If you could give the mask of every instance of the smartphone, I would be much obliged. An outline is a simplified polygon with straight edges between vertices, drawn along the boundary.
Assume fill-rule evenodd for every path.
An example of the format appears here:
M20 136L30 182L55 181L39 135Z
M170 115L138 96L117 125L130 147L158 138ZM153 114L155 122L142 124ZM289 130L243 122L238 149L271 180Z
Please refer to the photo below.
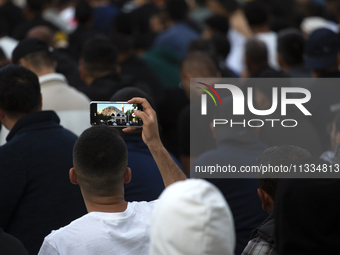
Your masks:
M128 127L130 126L141 127L143 124L141 119L135 116L134 111L137 110L143 111L143 107L139 104L129 104L125 101L103 102L105 101L94 101L90 103L90 117L91 125L102 125L112 127Z

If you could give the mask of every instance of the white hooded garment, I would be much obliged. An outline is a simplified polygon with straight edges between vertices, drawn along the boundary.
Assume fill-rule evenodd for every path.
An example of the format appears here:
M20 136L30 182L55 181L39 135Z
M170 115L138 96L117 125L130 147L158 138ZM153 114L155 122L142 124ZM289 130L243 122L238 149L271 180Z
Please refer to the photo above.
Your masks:
M233 218L229 207L220 191L214 186L205 180L191 179L189 180L177 182L168 187L161 195L154 209L151 221L150 255L233 255L235 246L235 234Z

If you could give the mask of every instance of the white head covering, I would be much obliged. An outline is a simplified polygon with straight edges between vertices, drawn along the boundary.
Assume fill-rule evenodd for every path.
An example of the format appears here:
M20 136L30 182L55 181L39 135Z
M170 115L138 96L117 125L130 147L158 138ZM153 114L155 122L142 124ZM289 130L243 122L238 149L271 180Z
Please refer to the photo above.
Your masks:
M189 179L189 180L177 182L168 187L161 195L155 207L151 221L151 232L150 255L233 255L235 246L235 234L233 218L229 207L220 191L214 186L205 180Z
M308 36L314 31L321 28L326 28L336 33L340 32L339 31L338 25L333 22L327 20L321 17L307 17L306 19L305 17L300 26L303 33Z

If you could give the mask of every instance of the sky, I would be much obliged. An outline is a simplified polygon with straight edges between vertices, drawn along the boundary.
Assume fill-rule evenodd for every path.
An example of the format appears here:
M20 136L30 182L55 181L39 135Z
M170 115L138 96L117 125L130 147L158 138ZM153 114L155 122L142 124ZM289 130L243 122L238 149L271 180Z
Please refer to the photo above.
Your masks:
M121 104L108 103L110 104L106 103L97 103L97 112L98 112L108 107L113 107L111 106L118 108L120 111L122 108L122 104L120 103ZM124 111L126 112L128 110L133 109L133 108L132 104L124 104Z

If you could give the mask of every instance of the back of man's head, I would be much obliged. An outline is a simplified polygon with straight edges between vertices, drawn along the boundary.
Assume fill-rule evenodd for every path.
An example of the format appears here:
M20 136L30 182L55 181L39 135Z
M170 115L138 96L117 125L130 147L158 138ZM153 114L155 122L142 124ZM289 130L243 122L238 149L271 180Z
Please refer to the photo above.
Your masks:
M310 153L306 150L295 146L289 145L282 145L278 146L274 146L267 149L261 154L257 160L258 166L262 165L263 166L286 166L311 157ZM263 190L274 200L278 179L274 178L266 178L258 178L257 180L259 187Z
M268 52L266 44L264 42L257 39L251 39L246 42L245 47L245 51L246 63L248 70L248 71L252 72L252 70L256 70L257 71L262 68L268 66Z
M28 38L21 41L14 50L12 54L12 60L14 64L18 64L25 65L25 67L36 73L38 73L47 68L50 69L54 69L54 61L50 47L46 42L41 40L37 38ZM25 63L20 60L25 59Z
M209 27L211 29L216 33L220 33L226 36L229 29L229 23L228 19L223 16L219 15L216 14L209 17L205 20L205 25Z
M286 29L279 32L278 37L278 43L277 50L286 65L291 66L297 65L299 64L303 64L303 58L304 46L305 42L301 32L296 29L293 29L289 28L291 29Z
M244 7L244 12L249 25L252 27L258 27L268 25L269 21L269 12L266 6L263 2L259 1L248 2Z
M92 38L87 41L83 47L81 56L87 75L93 78L98 78L106 75L110 73L116 72L117 58L117 49L108 38L101 36L97 36L99 37Z
M166 10L171 20L176 22L183 21L186 19L188 11L188 6L185 0L167 0L166 3Z
M128 157L126 144L117 132L113 128L101 126L95 126L84 131L78 139L74 146L73 155L74 166L78 182L83 192L90 196L97 197L105 197L117 195L123 190L124 177L127 167Z
M325 28L321 28L314 31L309 37L306 42L305 52L306 58L305 62L306 68L314 71L325 70L332 68L337 68L338 61L337 56L339 49L339 38L337 34L330 30Z
M188 54L183 60L181 66L181 72L189 72L193 75L200 78L216 77L217 73L217 66L209 55L203 52L201 52L195 51Z
M6 113L10 118L18 118L33 112L40 110L41 106L41 99L40 86L39 81L37 77L34 73L23 67L16 65L9 65L0 69L0 109Z

